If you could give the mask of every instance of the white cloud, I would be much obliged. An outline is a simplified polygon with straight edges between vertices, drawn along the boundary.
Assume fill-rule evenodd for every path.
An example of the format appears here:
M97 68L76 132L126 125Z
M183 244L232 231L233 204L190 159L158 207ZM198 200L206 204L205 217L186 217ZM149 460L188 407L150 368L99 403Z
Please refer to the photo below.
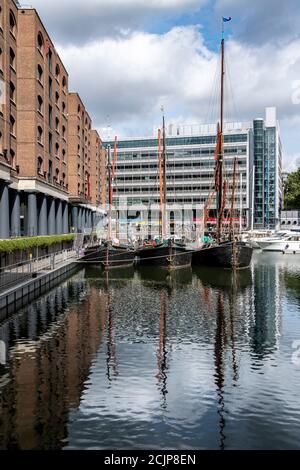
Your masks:
M288 155L285 157L284 164L284 171L288 172L292 172L298 170L296 169L300 168L300 153L295 153L297 154Z
M46 26L54 37L55 40L62 40L68 43L77 44L81 44L102 37L114 37L117 35L123 37L130 31L137 30L143 30L147 24L151 28L156 22L160 22L164 19L170 19L177 15L188 12L198 10L210 0L84 0L50 0L31 0L31 5L37 9L44 20Z

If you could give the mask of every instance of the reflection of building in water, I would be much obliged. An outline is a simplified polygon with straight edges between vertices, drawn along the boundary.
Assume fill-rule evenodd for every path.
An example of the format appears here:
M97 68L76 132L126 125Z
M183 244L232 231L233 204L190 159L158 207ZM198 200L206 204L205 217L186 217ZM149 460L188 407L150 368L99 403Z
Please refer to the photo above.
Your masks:
M281 325L281 319L282 311L281 302L282 292L280 280L281 273L278 264L265 264L255 265L253 272L254 283L253 284L253 301L252 305L253 309L249 333L250 333L250 343L252 351L260 357L262 357L273 352L277 348Z
M10 366L6 384L0 385L0 448L16 448L27 449L44 448L51 449L60 448L65 437L69 408L78 406L85 381L92 361L100 344L105 326L105 307L98 290L93 285L89 288L88 299L82 296L86 285L81 281L64 284L30 307L28 316L26 311L0 328L0 339L4 333L6 345L11 345L17 338L23 337L11 349L9 360ZM70 309L64 310L68 303Z

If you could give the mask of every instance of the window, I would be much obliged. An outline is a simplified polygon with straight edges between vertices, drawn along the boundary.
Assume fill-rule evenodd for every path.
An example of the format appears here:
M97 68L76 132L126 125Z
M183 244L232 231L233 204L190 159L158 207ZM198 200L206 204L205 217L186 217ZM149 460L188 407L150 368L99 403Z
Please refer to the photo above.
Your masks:
M42 174L43 170L42 172L43 166L43 160L41 156L39 156L37 160L37 172L40 174Z
M50 49L49 48L48 57L48 64L49 70L52 74L52 53Z
M48 148L50 156L52 156L53 144L52 134L50 132L49 135L49 150Z
M64 115L66 110L66 106L65 102L62 102L62 111Z
M63 90L66 90L67 82L66 81L66 77L64 76L62 80L62 84Z
M3 52L1 48L0 49L0 69L3 74Z
M0 5L0 28L3 29L3 15L2 8Z
M59 182L59 170L57 167L56 172L56 181Z
M64 148L62 151L62 158L64 162L65 160L66 152Z
M57 106L59 103L59 94L57 91L55 94L55 102Z
M52 121L53 113L53 109L51 105L49 105L49 111L48 115L49 123L49 127L52 128Z
M10 83L10 100L14 102L15 104L15 86L11 81Z
M55 127L56 131L59 131L59 120L56 116L55 123Z
M10 65L15 71L15 61L16 63L15 57L15 53L13 49L11 47L10 50Z
M51 182L52 184L53 170L52 162L53 161L49 160L49 165L48 178L49 182Z
M78 124L77 129L78 133L80 133L80 126Z
M65 126L63 124L62 129L62 137L65 138L66 130Z
M15 129L16 125L15 123L15 119L11 114L10 119L10 133L15 136Z
M55 73L56 79L59 80L60 72L60 68L58 64L56 66Z
M60 155L59 149L60 151L59 145L57 142L55 145L55 155L58 159Z
M41 126L38 126L37 129L37 141L41 144L42 144L43 134L43 130Z
M40 113L43 114L43 100L41 96L39 95L38 94L37 101L37 108Z
M53 78L49 77L49 98L51 101L52 97L52 79Z
M43 54L44 44L44 40L42 35L41 32L39 32L37 38L37 44L38 50L39 50L41 54Z
M62 179L64 186L65 184L66 178L66 174L64 173L62 173Z
M14 14L10 9L10 14L9 18L10 22L10 30L11 34L15 37L16 33L16 22Z
M40 64L37 67L37 78L39 81L39 82L43 83L43 70Z
M10 149L10 164L14 169L15 167L15 151L12 149Z
M78 114L80 114L81 108L79 104L78 107Z

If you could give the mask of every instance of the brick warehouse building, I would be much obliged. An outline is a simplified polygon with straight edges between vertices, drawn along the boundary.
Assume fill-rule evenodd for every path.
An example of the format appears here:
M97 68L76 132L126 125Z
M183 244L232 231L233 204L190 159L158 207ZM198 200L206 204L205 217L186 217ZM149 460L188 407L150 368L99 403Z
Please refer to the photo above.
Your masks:
M49 235L67 233L71 230L81 231L86 227L92 227L101 204L106 204L106 171L97 174L101 177L96 195L97 182L91 183L91 167L94 179L98 168L105 166L106 157L100 138L98 147L92 144L92 123L77 93L68 93L68 74L36 10L22 7L14 0L0 0L0 77L1 92L0 127L0 238L24 235ZM100 184L102 197L98 198ZM79 119L78 106L79 102L81 107Z

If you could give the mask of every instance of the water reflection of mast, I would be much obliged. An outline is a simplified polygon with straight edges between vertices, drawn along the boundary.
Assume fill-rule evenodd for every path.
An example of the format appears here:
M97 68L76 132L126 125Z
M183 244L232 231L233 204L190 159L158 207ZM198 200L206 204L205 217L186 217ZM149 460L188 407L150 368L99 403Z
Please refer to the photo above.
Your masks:
M229 297L230 321L231 328L230 328L232 351L232 360L233 374L233 378L234 382L238 382L238 366L236 356L235 338L234 325L234 312L236 312L236 303L237 281L237 274L236 270L233 270L232 275L232 289L231 293Z
M225 412L224 389L224 358L223 358L226 340L225 324L224 307L224 301L221 291L218 295L217 314L217 320L215 340L215 383L217 387L219 424L220 430L220 449L223 450L225 449L225 438L226 440L225 431Z
M166 396L168 392L167 387L167 349L166 344L167 334L166 330L167 308L167 297L165 292L162 292L160 299L160 315L159 338L159 346L157 356L158 369L158 373L157 377L158 379L158 385L160 389L162 396L162 406L165 411L167 406Z
M109 288L109 283L108 278L109 274L106 270L105 275L104 284L107 295L108 324L107 338L107 374L106 374L110 383L112 379L112 375L118 376L118 368L117 363L116 348L114 339L113 322L113 314L112 297L111 292ZM112 365L113 374L111 374L111 363Z

